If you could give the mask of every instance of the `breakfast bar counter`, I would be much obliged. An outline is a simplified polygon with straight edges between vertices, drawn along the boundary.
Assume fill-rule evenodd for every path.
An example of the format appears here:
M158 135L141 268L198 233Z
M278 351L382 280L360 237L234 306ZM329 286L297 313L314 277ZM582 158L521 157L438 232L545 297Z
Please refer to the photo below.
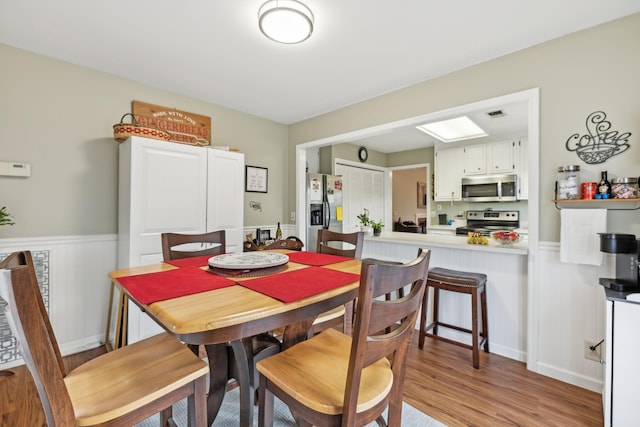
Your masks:
M527 255L528 253L526 238L510 246L506 246L494 241L490 237L487 245L471 244L467 244L467 236L457 235L434 235L413 233L395 232L382 232L380 236L365 235L365 241L370 242L419 246L427 245L426 247L434 248L438 247L472 251L477 251L497 253L512 255Z
M403 262L415 258L419 247L429 248L432 252L430 266L470 272L483 273L487 275L487 295L489 330L490 352L521 361L526 361L527 326L527 306L528 242L526 238L511 246L503 246L490 239L487 245L478 245L468 244L466 236L429 235L412 233L392 232L384 232L379 236L366 235L362 257ZM465 295L442 292L440 298L440 316L443 321L469 328L471 324L470 298ZM456 331L445 331L450 337L460 341L471 342L469 337ZM424 346L430 345L429 339Z

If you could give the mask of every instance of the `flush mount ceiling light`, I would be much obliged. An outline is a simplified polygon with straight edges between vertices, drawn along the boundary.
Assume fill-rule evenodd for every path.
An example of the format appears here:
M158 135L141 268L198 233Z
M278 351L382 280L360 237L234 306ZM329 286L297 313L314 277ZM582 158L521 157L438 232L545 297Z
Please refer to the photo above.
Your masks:
M299 43L309 38L313 31L314 18L310 9L299 1L295 0L270 0L263 4L260 8L258 13L260 30L266 37L280 43L289 44Z
M445 143L483 137L488 135L484 131L466 116L462 116L457 118L416 126L416 128L436 138Z

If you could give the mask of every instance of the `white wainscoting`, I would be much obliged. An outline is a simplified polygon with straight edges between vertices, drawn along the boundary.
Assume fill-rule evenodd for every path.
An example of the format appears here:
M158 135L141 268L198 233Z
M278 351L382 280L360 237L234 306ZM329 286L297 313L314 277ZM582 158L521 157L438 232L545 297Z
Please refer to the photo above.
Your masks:
M117 236L113 235L71 236L16 239L0 239L0 253L9 253L22 250L41 251L49 251L49 316L63 355L71 354L97 347L104 342L110 281L107 274L116 268ZM22 361L13 361L0 365L0 369L8 368L22 363Z
M0 239L0 254L23 250L40 251L49 251L49 314L62 354L67 355L98 347L104 343L105 336L110 284L108 273L117 268L117 234L111 235L59 236L48 237ZM3 363L2 352L15 352L13 348L0 348L0 370L23 364L22 360L13 360ZM245 227L245 233L254 232L256 228L269 228L275 236L276 225L263 225L261 226ZM285 237L295 233L295 226L280 224Z
M605 337L606 309L604 290L598 283L598 277L614 277L615 258L606 253L603 266L560 263L560 244L553 242L540 242L538 258L538 272L539 282L536 286L537 304L538 309L535 318L538 334L537 340L538 356L536 363L536 372L600 393L602 392L604 377L604 365L584 358L584 341L588 340L597 343ZM601 348L604 356L604 342Z

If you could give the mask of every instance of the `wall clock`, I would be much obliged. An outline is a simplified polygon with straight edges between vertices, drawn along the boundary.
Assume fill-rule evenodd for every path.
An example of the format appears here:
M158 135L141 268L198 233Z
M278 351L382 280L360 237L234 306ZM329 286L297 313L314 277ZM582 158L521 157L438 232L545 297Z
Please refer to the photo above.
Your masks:
M367 147L360 147L358 151L358 157L361 162L365 162L368 158L368 152L366 148Z

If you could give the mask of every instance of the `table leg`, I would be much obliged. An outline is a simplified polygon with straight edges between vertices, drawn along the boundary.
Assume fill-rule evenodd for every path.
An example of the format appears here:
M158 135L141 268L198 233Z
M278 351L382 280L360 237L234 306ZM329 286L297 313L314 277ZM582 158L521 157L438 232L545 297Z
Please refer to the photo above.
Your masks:
M239 384L240 402L240 426L244 426L253 427L253 422L254 388L251 374L250 363L252 363L252 358L249 357L244 344L242 341L233 341L230 343L232 350L236 368L235 375Z
M229 344L213 344L205 345L210 369L210 385L207 400L207 413L208 425L212 425L221 407L226 391L228 379L232 377L238 381L240 398L240 426L253 426L254 388L252 384L249 364L251 360L242 341L234 341ZM228 364L233 357L233 364Z
M207 420L209 426L211 426L218 413L225 394L228 377L228 369L227 346L223 342L222 344L213 344L205 345L210 369L210 384L207 399Z
M295 344L307 339L307 336L315 319L316 318L311 318L297 323L291 324L286 326L283 334L281 350L285 350Z

